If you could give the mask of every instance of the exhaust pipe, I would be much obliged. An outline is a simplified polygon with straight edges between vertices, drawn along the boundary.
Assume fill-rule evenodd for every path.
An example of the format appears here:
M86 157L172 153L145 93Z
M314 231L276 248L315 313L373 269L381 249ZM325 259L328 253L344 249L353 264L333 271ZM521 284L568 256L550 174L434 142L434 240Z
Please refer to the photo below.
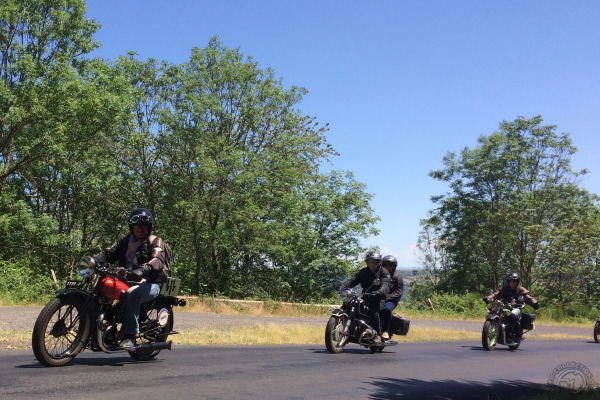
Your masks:
M170 351L171 351L172 340L167 342L145 343L139 345L135 347L135 350L151 351L158 350L162 350L166 349Z

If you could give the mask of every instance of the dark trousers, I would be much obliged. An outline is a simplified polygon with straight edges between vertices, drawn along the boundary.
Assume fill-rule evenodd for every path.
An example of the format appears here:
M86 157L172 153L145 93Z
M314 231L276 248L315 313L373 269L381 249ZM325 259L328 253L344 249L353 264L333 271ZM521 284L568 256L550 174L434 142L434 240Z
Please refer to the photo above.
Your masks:
M386 300L384 309L381 312L382 333L383 332L389 332L392 317L392 313L395 308L396 308L397 304L391 301L387 301Z
M518 341L522 336L522 332L523 330L520 322L522 313L520 309L513 309L509 318L513 326L515 334L515 341Z
M382 311L383 307L383 300L379 301L369 303L370 317L370 322L372 329L376 330L377 334L381 335L382 331L382 327L380 315Z

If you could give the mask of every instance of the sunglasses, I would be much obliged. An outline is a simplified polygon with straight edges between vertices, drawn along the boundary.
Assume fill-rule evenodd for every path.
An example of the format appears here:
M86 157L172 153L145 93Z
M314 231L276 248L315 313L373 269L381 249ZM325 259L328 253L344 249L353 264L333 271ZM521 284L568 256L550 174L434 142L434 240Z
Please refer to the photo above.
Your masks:
M382 266L385 267L395 267L395 265L390 263L383 263Z
M139 215L133 215L129 220L129 222L133 224L141 222L145 222L150 223L152 222L152 218L151 216L138 214Z

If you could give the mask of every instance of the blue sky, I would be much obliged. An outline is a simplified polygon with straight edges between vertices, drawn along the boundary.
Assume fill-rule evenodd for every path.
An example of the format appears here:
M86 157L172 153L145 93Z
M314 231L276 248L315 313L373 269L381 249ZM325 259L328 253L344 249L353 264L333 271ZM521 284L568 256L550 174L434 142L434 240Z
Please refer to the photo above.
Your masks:
M292 0L183 0L165 1L137 0L88 1L88 16L103 25L95 36L103 46L93 54L113 59L133 49L143 61L150 57L175 63L186 63L193 47L204 48L212 36L218 36L227 48L238 48L243 55L250 56L263 68L273 68L285 87L300 86L310 91L298 107L307 115L315 116L321 124L329 123L328 141L340 154L329 167L353 172L357 181L367 184L367 191L376 194L372 204L381 221L377 225L380 235L363 240L364 245L378 245L384 254L396 255L402 268L418 266L414 248L419 231L419 222L433 206L429 196L446 193L447 186L428 177L428 172L441 167L445 153L475 146L478 136L494 133L501 121L543 115L545 125L557 125L557 132L567 132L580 151L571 159L574 169L590 169L581 185L593 193L600 194L600 164L598 139L600 127L600 2L595 0L561 1L514 1L390 0L384 1Z

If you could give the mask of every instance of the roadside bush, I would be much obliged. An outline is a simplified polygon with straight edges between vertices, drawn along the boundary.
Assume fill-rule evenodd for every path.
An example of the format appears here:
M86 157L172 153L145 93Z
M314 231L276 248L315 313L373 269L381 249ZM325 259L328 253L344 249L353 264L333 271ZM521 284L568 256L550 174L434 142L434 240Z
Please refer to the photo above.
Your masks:
M3 305L17 305L34 303L39 304L45 303L53 295L56 288L51 278L47 276L42 276L38 274L33 274L30 266L22 262L6 261L0 261L0 275L2 278L0 281L0 300Z
M405 307L410 310L428 310L427 312L450 317L473 318L484 316L487 311L487 307L481 299L481 295L473 293L459 294L433 294L429 297L416 299L411 291L408 299L405 302ZM431 304L427 301L430 300Z

